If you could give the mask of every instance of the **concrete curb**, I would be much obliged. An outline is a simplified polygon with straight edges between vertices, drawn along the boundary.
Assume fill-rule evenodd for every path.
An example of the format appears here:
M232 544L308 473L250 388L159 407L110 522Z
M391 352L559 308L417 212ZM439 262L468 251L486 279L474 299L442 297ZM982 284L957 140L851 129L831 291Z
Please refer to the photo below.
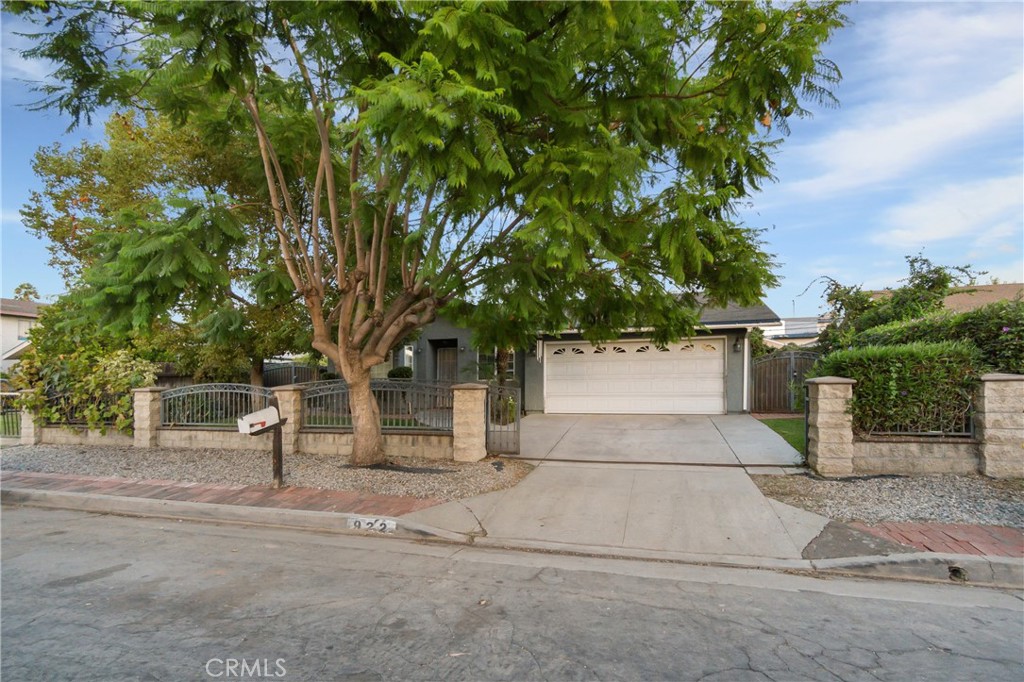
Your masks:
M395 522L396 532L384 533L348 528L348 519L361 519L373 515L298 510L140 498L101 494L24 489L2 489L0 499L3 503L108 514L289 528L314 531L440 541L491 548L711 566L782 571L821 577L836 576L961 584L1024 591L1024 559L919 552L910 554L806 560L734 555L711 555L537 541L514 538L490 538L455 532L397 517L379 517Z
M1024 590L1024 559L1004 557L918 552L920 553L879 556L866 556L815 560L811 561L817 573L887 579L903 579L929 582L954 583L1018 590Z
M327 512L139 498L103 494L22 489L3 489L0 493L2 503L120 515L192 520L197 521L276 526L306 530L348 533L359 535L384 535L409 539L437 539L464 544L473 542L471 536L393 517L374 516L370 514ZM390 533L352 529L348 527L348 520L372 517L396 522L396 530Z

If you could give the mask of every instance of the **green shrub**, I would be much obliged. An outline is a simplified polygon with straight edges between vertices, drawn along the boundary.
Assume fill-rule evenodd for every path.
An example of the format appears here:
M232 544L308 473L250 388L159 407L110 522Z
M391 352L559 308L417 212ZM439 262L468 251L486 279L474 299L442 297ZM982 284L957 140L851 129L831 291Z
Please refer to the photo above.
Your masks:
M970 409L972 394L985 365L977 347L964 342L916 343L897 346L871 346L832 353L820 359L812 370L810 376L838 376L857 380L850 408L855 432L859 435L899 431L920 432L959 432Z
M986 370L1018 374L1024 374L1024 301L1016 300L994 303L968 312L956 314L940 313L913 320L892 323L863 331L854 337L853 343L856 347L877 346L888 346L916 342L960 341L970 342L981 351Z
M17 389L24 391L17 401L18 407L30 410L44 423L57 424L79 424L105 432L111 425L119 431L127 433L133 429L133 397L130 389L152 385L155 381L156 365L137 358L125 350L106 352L93 347L80 349L70 354L43 356L34 348L27 352L16 367L14 384Z
M402 379L409 379L413 378L413 371L412 367L402 366L395 367L388 371L387 378Z

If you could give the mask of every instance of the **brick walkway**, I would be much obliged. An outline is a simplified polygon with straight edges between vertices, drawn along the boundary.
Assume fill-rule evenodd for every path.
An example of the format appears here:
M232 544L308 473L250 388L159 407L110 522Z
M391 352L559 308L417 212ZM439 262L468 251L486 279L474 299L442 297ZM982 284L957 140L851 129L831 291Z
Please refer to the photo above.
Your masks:
M907 523L884 523L872 525L857 523L848 524L853 528L895 542L931 552L1024 558L1024 530L995 526L981 526L961 524Z
M353 491L340 491L288 486L278 489L262 486L205 484L153 479L137 481L110 477L96 477L28 472L2 471L0 477L4 489L27 489L99 494L154 499L330 512L352 513L381 516L399 516L443 503L441 499L377 495Z

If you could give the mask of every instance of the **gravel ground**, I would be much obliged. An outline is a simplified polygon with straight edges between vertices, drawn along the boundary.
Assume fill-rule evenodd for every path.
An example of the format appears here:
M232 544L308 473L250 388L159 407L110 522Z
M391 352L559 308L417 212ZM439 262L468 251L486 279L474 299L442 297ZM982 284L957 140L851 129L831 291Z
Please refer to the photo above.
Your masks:
M1024 529L1024 480L998 480L975 476L957 476L953 475L906 477L882 476L824 480L810 475L770 476L751 476L765 496L840 521L860 521L868 523L920 521L1004 526Z
M8 470L118 477L135 480L156 479L225 484L267 485L272 479L271 454L253 450L237 451L214 449L141 449L130 447L38 445L4 448L0 456L0 467ZM520 461L492 457L473 463L404 458L394 460L391 468L376 469L347 467L345 457L298 454L284 457L285 484L336 490L352 490L384 495L394 495L455 500L513 486L532 470L532 466Z

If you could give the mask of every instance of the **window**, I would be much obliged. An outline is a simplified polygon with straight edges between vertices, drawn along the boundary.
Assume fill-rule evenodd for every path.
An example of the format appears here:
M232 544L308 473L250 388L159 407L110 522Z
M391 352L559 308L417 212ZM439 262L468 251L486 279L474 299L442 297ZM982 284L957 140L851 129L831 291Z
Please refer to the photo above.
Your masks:
M402 359L401 365L412 368L415 374L415 347L412 345L406 345L401 349Z
M496 362L497 350L494 349L489 353L478 351L477 356L477 364L478 380L488 380L493 379L496 375ZM506 372L506 376L511 377L515 377L515 352L509 349ZM558 354L557 350L554 354Z

